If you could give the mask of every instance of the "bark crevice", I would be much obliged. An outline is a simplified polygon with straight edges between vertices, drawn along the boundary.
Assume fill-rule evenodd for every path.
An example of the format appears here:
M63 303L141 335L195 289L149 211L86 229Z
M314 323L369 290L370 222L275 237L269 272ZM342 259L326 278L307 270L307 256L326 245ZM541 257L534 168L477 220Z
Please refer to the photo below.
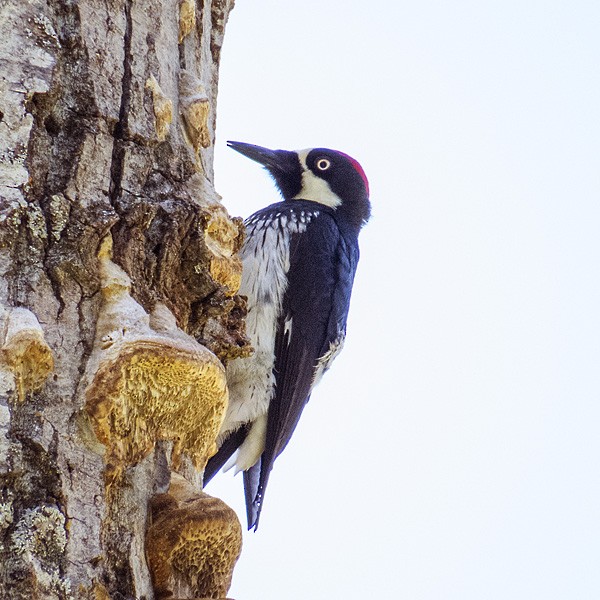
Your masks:
M124 166L125 146L128 134L128 123L131 101L132 67L133 58L131 48L131 43L133 26L131 0L125 0L124 8L125 20L125 29L123 39L123 71L121 85L121 92L118 121L114 127L113 138L114 136L112 159L110 169L111 182L109 192L112 207L116 206L116 201L121 193L121 185Z

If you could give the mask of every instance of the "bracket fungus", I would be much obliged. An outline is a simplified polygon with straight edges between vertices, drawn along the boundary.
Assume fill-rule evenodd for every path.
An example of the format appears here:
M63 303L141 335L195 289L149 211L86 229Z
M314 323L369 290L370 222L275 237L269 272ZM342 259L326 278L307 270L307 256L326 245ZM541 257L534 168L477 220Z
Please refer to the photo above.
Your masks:
M188 71L182 70L180 74L179 83L179 95L180 109L183 120L185 133L196 154L198 154L200 148L208 148L211 144L211 140L209 124L210 104L207 94L203 86L197 78Z
M189 35L196 25L196 6L194 0L180 0L179 11L179 29L178 42L181 43L187 35Z
M18 307L9 309L0 306L0 350L1 362L8 366L14 378L18 399L23 401L27 392L39 390L47 377L54 370L54 365L52 353L45 339L43 330L35 315L27 309Z
M89 382L86 392L86 408L97 438L105 446L106 482L108 486L128 467L136 464L148 454L159 440L173 441L172 466L177 469L182 453L186 453L199 471L216 449L215 440L227 406L228 396L224 368L215 355L177 327L175 318L165 306L159 304L151 316L129 295L131 283L127 274L111 260L111 238L106 237L99 254L103 301L97 325L96 342L88 364Z
M232 220L225 214L215 211L214 215L207 221L204 236L204 241L211 253L210 266L210 275L225 288L227 295L232 296L238 291L241 283L242 267L238 252L241 246L240 229L240 224L236 219Z
M224 599L230 586L234 567L241 552L242 532L240 523L234 511L219 499L196 490L180 476L173 473L168 493L155 496L151 502L152 522L146 534L146 553L157 600L168 598L199 598Z
M158 141L164 141L166 137L173 118L173 105L172 100L166 97L154 75L150 75L145 84L145 88L151 90L153 105L153 110L155 117L155 127Z

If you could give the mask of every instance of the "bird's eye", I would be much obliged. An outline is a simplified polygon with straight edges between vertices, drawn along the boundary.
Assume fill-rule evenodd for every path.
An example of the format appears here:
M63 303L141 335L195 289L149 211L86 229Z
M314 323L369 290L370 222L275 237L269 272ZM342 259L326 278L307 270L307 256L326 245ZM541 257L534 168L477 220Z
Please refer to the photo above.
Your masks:
M330 168L331 164L330 160L329 160L325 158L321 158L317 160L316 165L316 166L319 170L324 171Z

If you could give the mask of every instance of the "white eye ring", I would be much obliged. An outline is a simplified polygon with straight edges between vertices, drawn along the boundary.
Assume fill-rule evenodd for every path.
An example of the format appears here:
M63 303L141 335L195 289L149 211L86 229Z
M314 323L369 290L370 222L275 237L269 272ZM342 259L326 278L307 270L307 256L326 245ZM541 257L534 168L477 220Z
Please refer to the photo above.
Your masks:
M317 160L316 165L316 166L319 170L324 171L330 168L331 165L331 161L325 158L321 158Z

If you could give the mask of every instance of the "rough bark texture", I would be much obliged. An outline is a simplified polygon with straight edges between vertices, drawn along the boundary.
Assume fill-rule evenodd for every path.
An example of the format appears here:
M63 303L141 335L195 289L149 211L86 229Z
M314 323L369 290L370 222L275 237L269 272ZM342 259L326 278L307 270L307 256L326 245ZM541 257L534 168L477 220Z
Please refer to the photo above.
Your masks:
M182 526L170 524L169 544L177 537L175 565L165 549L153 543L164 559L148 559L161 564L160 594L224 596L239 549L239 525L225 507L217 509L221 523L227 522L224 576L212 588L196 586L203 557L201 508L204 496L194 496L202 469L211 452L227 398L221 362L249 352L243 328L243 305L236 295L241 269L237 254L242 238L241 222L229 218L211 184L219 55L231 0L0 0L0 485L0 598L63 598L155 598L145 555L145 536L152 519L150 501L163 523L170 513L155 508L167 504ZM191 485L184 497L195 505L188 520L179 508L183 501L180 491L167 493L172 470L178 470ZM177 564L197 565L192 575L178 572ZM184 545L191 519L193 544ZM161 539L155 526L151 539Z

